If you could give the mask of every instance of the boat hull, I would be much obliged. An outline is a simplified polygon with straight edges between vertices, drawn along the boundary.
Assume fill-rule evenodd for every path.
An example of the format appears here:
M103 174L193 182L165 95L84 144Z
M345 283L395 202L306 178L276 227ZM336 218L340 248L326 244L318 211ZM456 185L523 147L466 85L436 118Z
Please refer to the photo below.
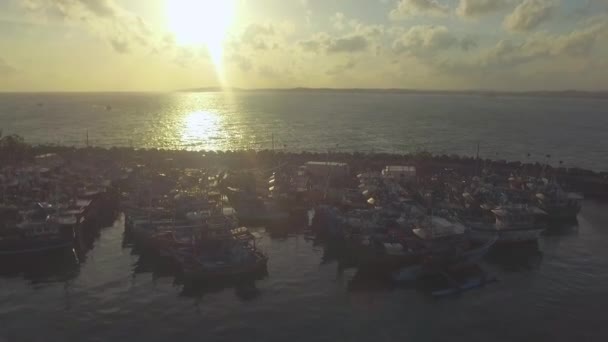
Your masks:
M537 241L544 229L541 227L527 227L529 228L515 229L505 229L487 228L483 229L475 228L471 228L469 235L472 241L480 242L497 237L496 244L507 243L519 243Z
M36 254L70 249L74 247L73 241L69 240L55 239L57 240L41 241L3 241L0 245L0 256L6 256L30 254Z
M546 219L553 222L556 221L569 221L569 222L577 220L577 216L580 211L580 207L568 207L558 208L556 207L546 208L540 207L548 213Z

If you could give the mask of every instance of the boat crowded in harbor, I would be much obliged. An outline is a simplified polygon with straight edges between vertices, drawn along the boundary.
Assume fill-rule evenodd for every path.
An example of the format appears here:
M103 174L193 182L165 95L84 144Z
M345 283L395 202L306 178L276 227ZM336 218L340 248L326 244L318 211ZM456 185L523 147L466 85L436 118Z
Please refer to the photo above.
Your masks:
M265 275L269 259L258 243L263 233L278 234L305 232L327 246L340 245L340 261L377 277L388 278L398 284L437 275L451 284L449 289L437 293L452 293L483 285L493 277L483 274L482 260L497 246L536 242L555 220L573 220L580 210L582 196L565 190L554 177L520 171L507 174L496 172L491 168L480 168L473 174L449 168L425 168L419 164L393 164L371 167L337 161L315 161L272 163L268 169L256 168L241 169L233 166L179 167L171 160L124 159L120 162L99 158L65 160L58 155L46 154L35 158L27 164L2 168L0 175L3 203L0 209L0 255L15 255L81 248L83 237L101 227L111 225L119 212L124 213L125 243L144 253L151 253L172 263L182 276L193 279L232 278L250 275Z
M96 170L85 164L76 164L68 165L59 155L47 154L35 158L34 164L23 167L4 167L0 173L0 181L2 185L2 205L0 209L0 255L5 256L42 253L82 248L81 243L104 223L113 222L119 210L117 201L110 189L109 175L103 170Z

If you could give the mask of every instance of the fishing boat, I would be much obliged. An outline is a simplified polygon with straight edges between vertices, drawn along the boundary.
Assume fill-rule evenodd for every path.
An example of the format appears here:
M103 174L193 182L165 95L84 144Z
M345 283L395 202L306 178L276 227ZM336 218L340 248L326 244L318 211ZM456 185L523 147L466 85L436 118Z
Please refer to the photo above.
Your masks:
M580 201L584 198L582 196L576 193L569 193L564 191L559 184L552 182L538 192L535 197L539 208L543 210L547 213L546 217L550 220L559 221L575 221L581 209L581 205Z
M268 258L265 254L258 250L256 246L256 242L257 235L252 233L245 227L240 227L229 231L229 236L208 236L192 241L193 243L189 246L181 246L173 250L173 256L181 268L185 276L192 278L207 278L230 277L241 276L260 273L265 271Z
M242 224L256 225L288 223L289 218L289 213L282 210L274 201L266 201L259 197L254 193L247 192L237 188L227 187L227 197L230 204L235 209L235 215Z
M425 262L437 265L442 265L458 263L476 263L482 259L497 240L497 235L491 235L480 241L475 241L470 238L467 227L461 223L452 221L442 217L431 216L429 220L423 225L412 230L417 238L418 237L428 251Z
M67 249L72 249L74 241L74 222L61 219L56 219L47 215L43 210L20 211L15 207L10 208L4 207L2 210L2 225L0 228L0 255L13 255L39 253Z
M480 243L470 240L465 226L459 223L435 215L421 221L412 229L411 234L401 234L391 233L389 239L385 238L383 242L369 240L363 243L368 246L369 252L365 254L364 267L390 273L394 280L398 282L404 278L408 278L417 271L426 268L436 268L458 263L474 263L479 261L489 250L496 240L496 236L491 236Z
M471 238L477 241L486 240L491 236L498 236L497 243L513 243L537 241L540 235L545 229L545 225L543 222L546 212L535 206L531 206L526 204L505 204L490 210L495 216L495 223L479 222L475 225L471 225Z

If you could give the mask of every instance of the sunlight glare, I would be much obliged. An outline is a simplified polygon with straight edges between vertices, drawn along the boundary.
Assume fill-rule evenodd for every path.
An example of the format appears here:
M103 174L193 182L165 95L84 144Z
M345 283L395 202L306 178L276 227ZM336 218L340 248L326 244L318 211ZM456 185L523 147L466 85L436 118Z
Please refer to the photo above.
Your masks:
M186 114L183 118L183 127L181 141L184 146L187 146L186 149L198 149L202 148L209 150L218 149L217 140L220 136L220 118L218 114L208 111L194 111Z
M217 69L220 68L223 56L223 47L227 32L233 22L235 15L235 0L166 0L167 14L169 27L175 36L177 43L181 45L194 45L201 44L205 45L212 61Z

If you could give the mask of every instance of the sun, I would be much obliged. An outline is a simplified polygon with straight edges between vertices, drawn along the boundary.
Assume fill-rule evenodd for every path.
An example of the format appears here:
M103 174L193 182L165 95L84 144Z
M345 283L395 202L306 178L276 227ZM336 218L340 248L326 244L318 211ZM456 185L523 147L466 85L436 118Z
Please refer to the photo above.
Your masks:
M227 32L233 22L235 15L235 0L166 0L166 12L169 28L175 36L177 43L181 45L205 45L212 60L217 69L220 67L223 55L223 47Z

